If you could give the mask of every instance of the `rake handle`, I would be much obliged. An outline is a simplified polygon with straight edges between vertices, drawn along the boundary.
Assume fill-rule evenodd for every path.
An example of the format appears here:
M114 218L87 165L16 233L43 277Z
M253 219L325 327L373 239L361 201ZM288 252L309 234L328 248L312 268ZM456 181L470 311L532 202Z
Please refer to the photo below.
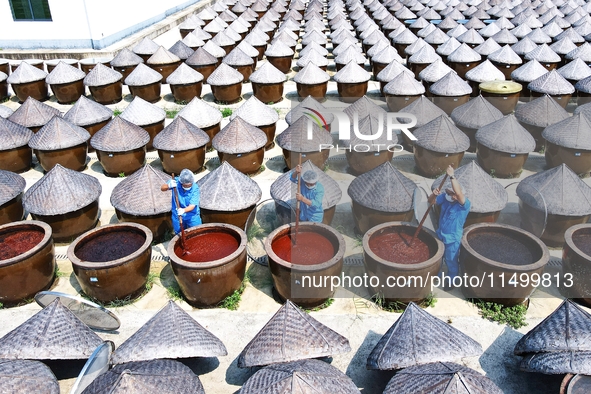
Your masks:
M178 215L180 227L181 229L181 246L184 251L185 247L185 236L183 223L182 219L182 215ZM180 208L180 204L176 188L172 188L173 193L175 200L177 208ZM175 178L174 173L172 173L172 179L174 180Z
M418 235L423 225L431 210L431 209L435 203L435 200L434 202L430 204L418 226L408 246L412 246L413 243L415 239ZM441 189L445 183L448 177L447 173L444 177L438 188L440 191Z

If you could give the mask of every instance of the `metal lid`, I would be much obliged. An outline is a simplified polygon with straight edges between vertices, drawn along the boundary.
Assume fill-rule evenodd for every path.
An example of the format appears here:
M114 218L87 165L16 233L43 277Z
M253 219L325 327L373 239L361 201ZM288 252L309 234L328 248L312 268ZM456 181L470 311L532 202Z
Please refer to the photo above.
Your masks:
M27 190L23 197L23 206L25 210L34 214L47 216L60 215L75 211L85 207L97 200L101 193L102 189L99 181L93 177L73 170L67 169L58 164Z
M186 312L170 299L163 308L116 349L111 361L114 365L137 361L146 361L154 359L168 359L224 356L228 354L226 348L220 340L196 321Z
M219 211L236 211L248 208L257 204L261 200L262 192L256 181L232 167L228 162L224 161L219 167L202 178L198 182L201 194L200 204L200 208Z
M159 187L171 179L169 175L146 164L141 168L121 181L113 190L111 194L110 201L111 205L116 209L127 214L137 216L151 216L170 212L171 208L171 191L162 192Z
M95 303L80 297L73 296L69 294L52 291L41 291L34 296L35 300L40 307L45 308L57 299L59 299L60 303L69 310L84 323L91 328L96 330L111 331L117 330L120 326L120 322L115 314L103 307Z
M194 125L202 129L213 126L220 123L223 117L220 110L208 104L200 98L196 97L194 98L176 115L182 117Z
M202 82L204 78L202 74L195 70L191 67L184 63L181 63L180 66L167 77L166 84L177 85L196 84L194 83Z
M378 342L369 356L367 362L367 368L374 370L388 370L399 369L437 361L454 361L461 358L472 356L479 356L483 351L481 345L462 332L418 307L415 303L411 302L403 313Z
M83 71L76 67L74 67L63 62L59 62L55 68L52 71L46 78L46 83L51 84L63 84L70 83L76 81L82 80L86 75Z
M510 81L506 81L502 80L503 81L498 81L484 82L479 84L480 90L485 92L499 94L511 94L519 92L522 90L522 85L518 83Z
M212 144L213 148L222 153L235 154L241 154L255 151L265 146L267 142L267 136L263 131L254 126L237 116L226 126L212 138Z
M108 371L111 354L115 347L114 343L110 341L106 341L98 347L89 358L83 367L72 387L70 394L81 394L87 386L91 384L98 376Z
M246 346L238 357L238 367L243 368L295 361L311 358L325 357L349 352L351 348L347 339L316 320L289 300L286 302Z
M57 109L39 101L30 96L29 96L22 105L7 118L9 120L25 127L39 127L44 125L55 116L61 116L61 112Z
M286 82L287 78L285 74L268 61L264 61L266 62L262 62L259 68L251 74L250 78L249 78L251 82L262 84L276 84Z
M138 96L135 96L131 102L124 110L121 114L120 117L125 120L139 126L144 126L162 122L166 117L166 111L154 104L150 103Z
M56 300L0 339L0 357L7 359L71 360L88 358L103 340L56 299Z
M88 131L65 120L61 117L56 115L36 133L29 139L29 147L34 150L49 151L58 150L76 146L87 142L91 137Z
M102 122L111 119L113 115L113 111L105 106L87 98L83 95L81 96L70 110L64 114L64 119L76 125L84 127Z
M136 67L125 79L125 84L129 86L144 86L161 82L163 78L161 74L150 67L140 62Z
M7 78L6 82L10 84L21 84L33 82L45 79L47 75L47 73L31 65L27 61L22 61L18 67Z
M28 145L29 141L33 135L33 132L28 128L13 122L7 119L0 117L0 151L8 150Z
M86 76L83 81L84 85L93 87L98 86L102 86L107 85L118 82L122 79L123 75L109 67L105 66L101 63L97 63L93 68Z
M105 152L126 152L138 149L148 144L150 137L148 133L141 127L122 118L121 116L117 116L95 134L91 137L90 144L94 149Z

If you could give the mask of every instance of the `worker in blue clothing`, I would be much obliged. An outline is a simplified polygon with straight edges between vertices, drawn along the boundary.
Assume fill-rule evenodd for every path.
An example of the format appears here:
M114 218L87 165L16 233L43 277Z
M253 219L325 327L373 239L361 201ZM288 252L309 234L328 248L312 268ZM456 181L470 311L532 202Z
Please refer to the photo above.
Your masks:
M297 165L295 171L292 173L290 178L292 182L297 183L297 175L301 175L302 179L300 190L296 192L296 200L300 202L300 220L305 221L322 222L324 213L323 207L324 189L323 185L318 180L318 176L315 171L309 170L301 174L302 169L301 165Z
M178 177L170 180L165 184L161 185L161 191L166 191L176 189L178 196L180 206L177 206L173 190L172 197L172 221L174 230L177 235L180 231L179 216L182 216L183 226L186 229L201 224L200 210L199 206L200 196L199 186L194 181L193 173L188 169L183 169ZM180 183L181 187L177 187Z
M445 245L444 260L448 270L448 276L452 278L459 276L459 255L461 240L463 233L463 228L471 205L470 201L466 198L464 189L455 177L453 167L448 166L446 172L450 179L452 188L442 192L437 188L429 198L430 203L436 202L441 208L439 226L436 233L439 238Z

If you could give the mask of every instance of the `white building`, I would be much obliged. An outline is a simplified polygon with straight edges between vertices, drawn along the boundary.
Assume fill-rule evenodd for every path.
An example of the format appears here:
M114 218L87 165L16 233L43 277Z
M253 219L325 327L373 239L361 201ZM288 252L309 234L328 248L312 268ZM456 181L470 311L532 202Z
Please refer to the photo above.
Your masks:
M191 5L201 0L30 0L6 0L0 2L0 48L5 49L102 49Z

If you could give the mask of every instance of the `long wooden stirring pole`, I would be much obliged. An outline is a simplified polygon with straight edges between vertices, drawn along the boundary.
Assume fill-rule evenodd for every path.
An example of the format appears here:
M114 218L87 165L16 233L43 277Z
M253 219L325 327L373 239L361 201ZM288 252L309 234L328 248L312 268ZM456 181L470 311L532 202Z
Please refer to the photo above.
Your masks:
M415 238L416 238L420 231L425 221L431 210L431 209L435 203L435 200L434 202L430 204L418 226L411 240L410 239L409 248L413 243ZM441 191L441 189L444 185L448 177L448 176L446 173L438 189Z
M179 219L179 222L181 230L181 246L185 254L186 251L185 244L185 236L183 223L182 219L182 215L177 214ZM172 188L173 194L175 198L177 209L180 208L180 205L178 196L176 188ZM172 175L172 179L175 180L174 173Z
M296 221L295 232L293 240L294 240L294 245L297 244L297 236L299 228L300 214L300 202L298 199L296 202ZM301 193L301 173L298 174L297 193ZM300 170L301 172L302 159L302 155L300 152L299 157L299 164Z

